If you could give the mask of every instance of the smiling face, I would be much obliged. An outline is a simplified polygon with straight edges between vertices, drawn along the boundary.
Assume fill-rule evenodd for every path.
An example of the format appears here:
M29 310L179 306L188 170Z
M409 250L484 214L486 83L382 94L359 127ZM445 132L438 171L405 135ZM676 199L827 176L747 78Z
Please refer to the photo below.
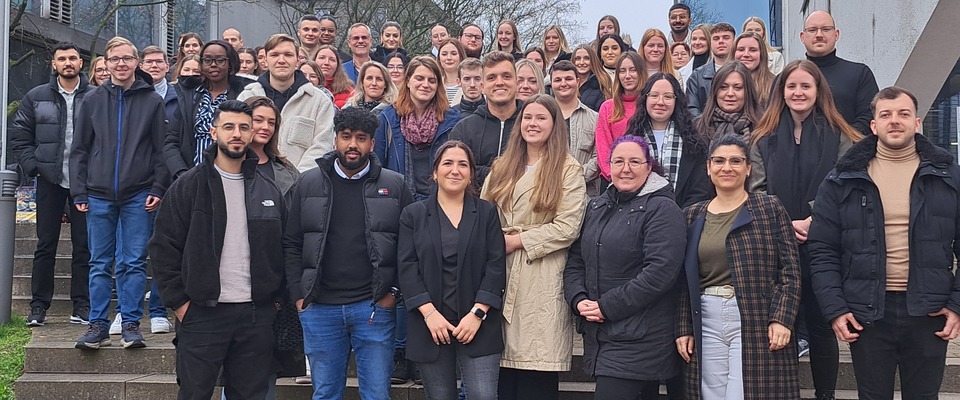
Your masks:
M364 101L380 101L383 97L386 85L386 81L381 70L376 67L368 67L365 71L362 81L362 85L364 92Z
M331 49L320 49L316 55L315 60L325 78L333 77L337 67L338 63L337 55Z
M836 27L834 19L828 14L822 11L814 11L805 21L803 30L800 34L800 38L806 49L808 55L816 57L821 57L829 54L835 50L837 41L839 40L840 32Z
M797 68L786 79L784 89L784 99L787 106L794 115L805 115L815 108L818 91L814 77L809 73L803 69Z
M196 61L191 59L186 61L181 65L181 69L178 74L180 77L197 76L201 75L201 69L200 64Z
M517 86L516 71L513 63L506 61L501 62L482 69L483 80L482 90L487 102L499 106L505 106L511 102L515 101L517 94Z
M671 29L674 33L681 34L688 30L690 23L690 17L689 12L683 9L676 9L669 12L669 18Z
M227 54L227 50L222 46L214 44L215 45L209 45L203 50L203 54L201 58L202 62L202 73L206 80L213 82L221 82L227 79L229 68L229 60Z
M125 44L114 47L106 52L107 66L110 72L113 82L119 85L126 86L135 80L135 72L139 60L136 53L130 45Z
M521 117L521 132L523 140L531 147L539 148L545 145L552 132L554 123L553 118L545 106L535 102L531 102L524 107Z
M665 79L660 79L653 84L650 91L646 97L646 110L652 121L659 123L666 123L670 120L675 109L676 97L673 86Z
M709 39L699 28L691 33L691 48L694 55L701 55L706 53L709 49Z
M337 28L335 22L328 19L324 19L319 22L319 35L316 43L320 45L333 45L336 38L337 32Z
M612 150L610 163L611 167L610 174L612 183L618 191L627 193L639 190L645 183L652 169L652 167L644 151L639 144L632 142L622 142Z
M199 55L201 50L202 44L198 39L194 38L188 38L184 43L182 47L183 53L187 55Z
M320 78L316 72L311 66L307 64L302 64L299 69L314 86L321 86Z
M431 30L431 41L433 46L436 47L444 40L449 39L449 34L445 26L440 25L436 25Z
M659 68L661 62L665 54L666 44L662 37L656 36L651 37L643 48L643 55L648 69Z
M252 120L253 134L252 146L261 148L267 144L274 135L276 131L276 114L272 107L260 106L253 109L253 116Z
M381 34L381 43L383 47L387 49L392 50L396 49L402 46L402 38L400 29L394 26L390 26L385 28Z
M266 51L262 48L260 48L257 52L257 61L260 68L264 72L268 70L268 67L266 63Z
M578 80L577 73L573 71L568 71L554 70L551 75L551 86L554 95L559 101L564 102L576 99L578 95L579 82Z
M403 85L405 77L405 67L402 59L398 57L393 57L395 58L388 59L385 66L389 74L391 80L395 86L400 87Z
M747 161L747 156L743 149L736 145L723 145L716 148L711 154L707 161L707 172L712 182L718 191L740 191L744 190L744 184L751 171L751 167Z
M545 51L549 54L554 54L559 52L561 43L560 36L556 29L550 29L545 33L544 40Z
M541 93L541 87L535 73L529 65L519 67L517 74L518 87L517 94L517 100L525 101L534 95Z
M56 50L53 57L52 64L58 76L65 78L63 79L72 80L78 76L83 66L83 61L77 51L73 49L67 49L65 50ZM163 60L162 54L158 53L156 54L150 54L156 56ZM166 66L165 61L162 65ZM167 71L164 68L164 73Z
M871 122L871 129L881 143L887 147L896 150L908 147L915 141L915 136L920 130L922 122L917 116L915 106L912 99L907 94L901 94L893 99L879 99L876 103L874 118Z
M297 32L301 45L311 47L318 45L318 41L321 35L321 25L323 22L308 20L304 20L300 22L300 26Z
M110 73L108 68L107 68L105 59L101 58L94 66L94 73L97 83L101 85L105 82L110 79ZM194 68L198 70L199 66L196 62L192 62L194 66ZM186 64L191 62L189 61L184 64L184 68L181 70L186 69ZM183 75L182 73L179 75Z
M639 88L639 75L637 67L629 57L625 57L621 62L617 72L620 83L626 93L635 93Z
M504 23L499 26L497 30L497 42L501 49L508 52L513 50L513 43L515 39L514 34L512 28L509 24Z
M425 66L418 66L409 77L407 81L407 88L414 103L420 107L424 107L434 100L438 86L438 78L431 69Z
M682 68L688 64L691 59L691 55L690 54L685 47L677 45L679 46L674 46L671 55L673 59L674 67L678 69Z
M616 31L615 25L612 20L604 19L599 22L598 27L598 37L602 37L603 35L612 34L618 34Z
M438 185L438 189L449 194L458 195L462 195L471 184L472 168L470 161L466 152L462 148L453 147L447 149L437 156L440 160L436 168L433 173L433 177Z
M370 30L364 26L357 26L350 30L347 42L352 54L355 56L365 56L369 54L371 42Z
M591 73L591 58L588 51L582 48L575 50L572 61L577 70L577 73L582 76L586 76L587 74Z
M278 44L267 52L267 61L269 72L271 76L283 81L291 78L298 67L298 49L292 42L284 41Z
M143 56L140 67L151 76L155 84L164 80L166 75L169 70L169 65L164 57L163 53L151 53Z
M438 56L441 66L445 72L451 73L455 73L458 66L463 57L459 52L457 48L454 44L449 42L439 49Z
M605 66L609 68L614 68L617 60L622 52L622 50L618 42L612 38L608 38L601 44L600 53L601 58Z
M743 37L737 42L735 52L735 59L744 64L750 72L754 71L761 65L761 55L760 53L762 48L759 42L755 38L747 37Z
M731 72L722 83L717 94L717 105L723 111L729 113L735 113L739 112L743 109L745 96L745 88L744 79L739 73Z

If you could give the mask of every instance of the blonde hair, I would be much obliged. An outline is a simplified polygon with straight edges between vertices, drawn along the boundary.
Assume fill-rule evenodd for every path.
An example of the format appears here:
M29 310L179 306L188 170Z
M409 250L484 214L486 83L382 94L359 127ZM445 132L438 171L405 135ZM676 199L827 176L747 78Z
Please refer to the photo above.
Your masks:
M544 74L542 68L530 59L523 58L515 63L515 68L518 76L521 68L523 67L527 67L531 69L536 77L538 90L537 94L545 93L544 80Z
M514 36L512 44L512 48L506 49L501 48L499 42L496 40L493 41L497 50L504 51L510 53L517 53L521 52L519 32L515 22L510 19L505 19L500 22L497 26L497 31L499 31L499 28L504 25L508 25L511 29Z
M554 24L549 26L545 29L541 45L541 47L546 53L546 37L548 33L552 30L556 32L560 40L558 56L560 52L565 52L570 53L570 49L567 40L563 31L559 25Z
M639 53L645 62L644 48L647 43L655 37L662 38L664 45L664 54L658 67L659 72L667 73L673 75L679 80L681 80L673 64L672 56L668 51L668 42L666 35L658 29L652 28L645 31L642 38L639 48ZM646 63L642 68L646 71ZM637 70L641 69L639 65Z
M775 77L768 67L769 53L760 48L760 59L756 70L750 72L755 85L758 103L762 109L766 107L770 99L770 93ZM755 39L761 47L763 42L760 36L755 33L749 32L744 32L735 39L732 51L735 59L737 46L742 39Z
M538 104L546 108L553 118L553 129L545 143L543 154L533 172L536 176L531 201L535 213L552 213L557 211L564 195L562 187L564 168L568 154L569 129L564 121L558 104L553 97L543 94L537 94L528 99L522 106L519 114L521 119L528 106ZM517 121L511 130L507 145L503 155L494 161L485 185L488 189L485 199L495 204L502 210L512 210L514 191L517 183L527 170L527 144L521 133L522 122Z
M604 99L609 99L613 97L614 85L609 76L602 68L603 67L595 49L590 44L581 44L575 48L571 54L571 63L575 58L577 52L581 50L585 51L590 59L590 71L597 79L601 89ZM586 79L581 79L581 87L586 81Z
M126 45L131 47L133 51L135 57L139 58L139 52L136 46L129 40L123 37L117 36L108 41L105 46L104 54L106 55L110 53L110 51L118 47Z
M389 73L385 67L380 63L375 61L368 61L361 66L358 76L354 93L346 103L352 106L356 106L358 102L363 101L365 97L363 82L367 74L370 69L376 69L380 71L385 82L383 94L379 101L386 103L391 104L396 100L398 89L390 79Z
M741 32L746 32L746 27L750 22L754 22L758 23L761 27L763 33L760 36L761 40L761 44L763 44L767 52L772 52L777 51L771 45L767 36L767 29L766 25L760 17L752 16L747 18L743 24Z

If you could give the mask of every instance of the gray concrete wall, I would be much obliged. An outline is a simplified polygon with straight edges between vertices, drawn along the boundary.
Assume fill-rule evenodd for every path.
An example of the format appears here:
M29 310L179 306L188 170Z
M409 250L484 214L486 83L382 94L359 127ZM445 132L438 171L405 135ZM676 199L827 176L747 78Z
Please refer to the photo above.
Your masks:
M804 20L809 12L820 9L829 11L834 17L840 30L840 37L837 47L839 56L854 61L866 63L873 70L880 87L897 84L914 92L919 98L921 115L926 113L960 55L960 41L953 26L960 17L960 0L885 0L867 1L845 0L810 0L807 14L800 14L800 8L805 0L783 0L784 40L784 55L790 60L804 57L805 50L799 39Z
M271 34L294 31L282 27L277 16L280 12L278 2L272 1L257 1L253 2L239 1L212 2L210 17L210 35L219 38L225 28L234 27L240 31L246 46L251 48L262 45Z

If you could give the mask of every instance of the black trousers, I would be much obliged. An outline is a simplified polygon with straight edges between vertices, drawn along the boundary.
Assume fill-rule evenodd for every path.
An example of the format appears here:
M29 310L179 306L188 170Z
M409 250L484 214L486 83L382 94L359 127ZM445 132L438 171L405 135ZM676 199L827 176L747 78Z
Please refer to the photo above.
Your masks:
M945 317L911 316L907 313L905 292L886 292L884 317L869 327L865 326L859 337L850 347L858 388L859 398L863 400L893 399L895 372L899 367L901 382L901 392L903 400L937 399L945 368L945 361L948 342L936 336L935 332L942 330L946 321Z
M179 387L178 400L209 400L212 396L222 366L225 395L229 400L263 400L267 394L269 378L275 373L272 367L273 349L273 326L276 315L275 307L268 305L257 307L251 303L221 304L214 307L207 307L195 304L189 305L183 320L178 326L176 345L176 361L177 379Z
M810 365L816 396L830 398L834 395L839 369L839 349L836 336L830 324L823 315L812 286L810 275L810 259L807 245L800 245L799 258L801 269L801 307L808 334Z
M524 370L500 367L498 394L498 400L559 400L559 372L553 372Z
M55 265L62 220L65 208L69 209L73 250L71 268L71 298L74 309L81 307L89 307L89 268L90 254L88 247L85 214L80 212L72 205L69 190L49 182L44 177L37 177L36 199L37 215L36 227L38 239L32 267L32 294L31 307L49 308L54 294Z
M604 376L597 376L596 382L595 399L600 400L655 400L659 399L659 393L660 381L647 381L626 379Z

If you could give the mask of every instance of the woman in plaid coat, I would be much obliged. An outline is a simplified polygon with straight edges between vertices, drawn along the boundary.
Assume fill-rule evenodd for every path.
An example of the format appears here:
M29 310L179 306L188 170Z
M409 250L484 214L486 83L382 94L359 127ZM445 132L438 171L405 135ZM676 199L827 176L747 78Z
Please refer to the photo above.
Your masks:
M745 191L745 181L750 173L747 145L740 137L725 134L711 145L707 167L717 192L715 199L698 203L685 209L688 225L684 280L677 349L686 362L685 372L688 399L799 399L798 361L793 328L799 306L800 280L796 241L790 219L777 197Z

